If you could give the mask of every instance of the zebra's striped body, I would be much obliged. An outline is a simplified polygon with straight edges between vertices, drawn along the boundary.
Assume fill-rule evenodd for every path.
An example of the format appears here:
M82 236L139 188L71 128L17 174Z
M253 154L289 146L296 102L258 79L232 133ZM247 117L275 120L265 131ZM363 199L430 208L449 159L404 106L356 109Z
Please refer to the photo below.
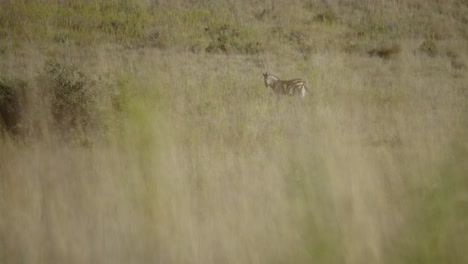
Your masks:
M301 79L281 80L277 77L269 73L263 73L265 85L267 87L271 87L274 92L279 95L287 95L291 96L298 95L302 97L308 92L305 81Z

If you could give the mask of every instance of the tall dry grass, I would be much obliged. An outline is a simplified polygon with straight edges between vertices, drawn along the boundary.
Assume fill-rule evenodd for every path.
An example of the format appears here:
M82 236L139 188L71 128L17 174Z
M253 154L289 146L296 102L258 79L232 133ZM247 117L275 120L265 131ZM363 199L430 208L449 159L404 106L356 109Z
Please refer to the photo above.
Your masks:
M310 1L289 5L280 1L274 8L271 1L207 2L194 4L189 1L139 1L139 5L154 11L153 17L130 4L140 15L130 27L109 34L117 38L140 38L139 21L172 21L162 27L161 36L170 31L166 46L133 46L94 37L103 35L96 26L113 20L124 5L112 0L104 9L77 7L83 16L103 12L109 16L89 21L89 35L78 29L62 28L75 43L55 41L48 48L43 47L56 35L54 17L46 11L30 17L47 18L49 29L43 38L17 43L9 31L3 50L0 77L17 77L27 82L29 88L19 124L23 132L16 135L3 130L0 139L0 263L53 263L366 263L465 263L466 221L467 128L466 57L463 30L456 27L441 32L434 24L448 20L446 14L457 14L452 5L444 8L434 2L378 1L392 12L383 12L376 3L353 1ZM76 85L79 91L91 90L93 98L67 96L68 103L84 102L100 125L85 131L72 122L64 127L54 119L54 97L41 92ZM227 10L233 10L226 18L228 29L245 38L227 42L237 52L216 54L200 49L190 53L191 45L208 45L211 38L197 35L205 24L217 31ZM261 72L273 72L285 79L298 77L306 79L311 92L306 98L276 97L270 89L264 87ZM396 42L402 51L386 59L368 56L366 51ZM427 25L438 50L433 57L420 48L425 34L421 29ZM420 20L426 8L439 7L442 13L429 23ZM253 39L259 40L265 49L251 53L240 50ZM404 7L399 15L415 12L414 17L397 20L393 15L397 7ZM202 8L218 8L220 13L208 19ZM52 58L65 77L47 68ZM43 1L56 8L64 3ZM160 13L158 8L169 8L173 13ZM462 22L456 19L451 22L458 27ZM66 115L80 114L72 109Z
M464 214L459 211L466 202L466 164L466 96L463 79L451 78L443 61L435 65L439 73L427 68L425 58L408 52L391 61L334 53L315 55L301 67L293 59L269 55L249 56L199 55L148 50L124 55L104 50L95 51L93 59L75 61L90 72L101 73L111 70L130 77L122 83L135 94L126 103L126 114L118 114L107 141L85 146L58 141L53 130L47 130L48 136L36 141L19 143L4 136L1 142L1 212L0 233L2 237L0 256L3 262L51 263L71 262L244 263L324 263L458 262L464 259ZM284 70L284 75L298 73L309 80L311 95L304 100L286 97L278 99L262 84L261 74L264 69Z

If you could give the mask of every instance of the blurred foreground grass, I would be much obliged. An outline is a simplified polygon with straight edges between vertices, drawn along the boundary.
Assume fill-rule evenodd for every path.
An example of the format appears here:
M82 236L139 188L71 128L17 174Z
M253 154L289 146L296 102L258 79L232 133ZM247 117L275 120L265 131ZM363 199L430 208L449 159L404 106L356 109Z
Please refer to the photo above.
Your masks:
M461 24L465 23L456 8L468 8L455 0L443 7L434 2L382 2L382 6L355 1L325 5L314 1L287 3L210 2L92 1L66 2L44 1L7 1L2 4L0 104L0 213L0 263L129 263L439 263L466 263L467 149L466 36ZM274 96L263 84L261 72L271 71L285 78L306 78L311 94L304 99ZM398 6L414 11L415 16L398 21L391 18ZM397 42L399 50L386 57L374 56ZM447 32L438 30L437 21L454 25ZM374 15L370 21L356 19L368 11ZM422 17L426 12L435 18L427 22ZM421 45L425 41L432 41L436 48ZM15 16L26 18L17 24Z

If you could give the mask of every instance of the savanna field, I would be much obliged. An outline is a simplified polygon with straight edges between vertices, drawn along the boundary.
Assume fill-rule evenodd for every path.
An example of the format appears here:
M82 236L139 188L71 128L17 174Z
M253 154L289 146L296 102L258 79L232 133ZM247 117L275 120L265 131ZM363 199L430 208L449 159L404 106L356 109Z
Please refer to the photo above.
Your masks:
M340 263L468 263L468 219L468 2L461 0L335 0L238 0L172 0L0 0L0 263ZM300 78L306 81L308 92L305 97L277 95L264 84L265 71L286 79Z

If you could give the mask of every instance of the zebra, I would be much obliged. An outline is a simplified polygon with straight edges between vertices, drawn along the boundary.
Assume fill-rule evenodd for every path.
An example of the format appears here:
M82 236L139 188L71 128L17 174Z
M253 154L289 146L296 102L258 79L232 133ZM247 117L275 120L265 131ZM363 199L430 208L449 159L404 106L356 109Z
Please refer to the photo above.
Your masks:
M268 73L263 73L264 79L265 87L271 87L277 95L287 95L291 96L298 95L304 97L307 91L309 92L306 86L306 82L301 79L281 80L276 76L272 74Z

